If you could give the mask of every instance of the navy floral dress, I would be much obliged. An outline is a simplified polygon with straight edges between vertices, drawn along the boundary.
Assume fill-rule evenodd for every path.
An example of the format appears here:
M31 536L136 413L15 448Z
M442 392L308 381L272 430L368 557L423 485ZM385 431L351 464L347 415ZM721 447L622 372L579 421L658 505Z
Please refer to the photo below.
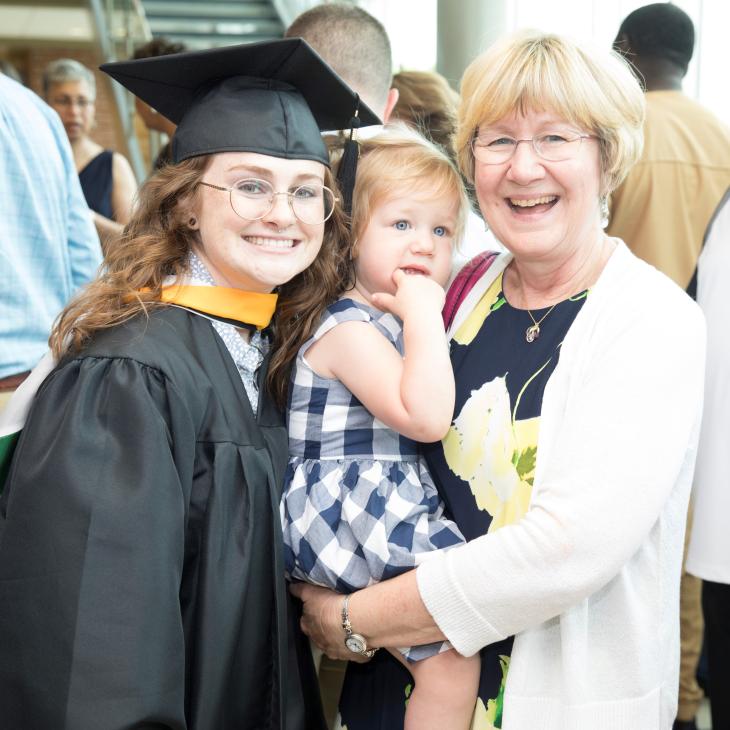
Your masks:
M540 416L544 389L557 364L563 340L586 299L587 290L548 308L531 311L535 321L540 322L540 336L528 342L527 329L534 323L527 311L512 307L503 294L500 273L451 340L451 357L456 383L455 414L450 431L442 441L422 447L429 468L450 515L468 541L520 520L529 507L536 464ZM385 651L380 651L368 664L349 664L340 702L340 727L350 730L402 730L405 708L413 684L409 673ZM471 730L491 730L502 727L503 697L513 638L489 645L481 651L482 674Z

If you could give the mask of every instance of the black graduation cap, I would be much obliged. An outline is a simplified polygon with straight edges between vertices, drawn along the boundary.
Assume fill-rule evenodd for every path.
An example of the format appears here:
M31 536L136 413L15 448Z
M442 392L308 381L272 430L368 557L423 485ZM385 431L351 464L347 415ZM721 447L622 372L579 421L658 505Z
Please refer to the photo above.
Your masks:
M303 39L292 38L103 64L100 68L153 108L178 126L172 141L172 155L175 162L199 155L230 151L247 151L290 159L312 159L329 166L327 150L320 132L351 128L354 116L361 126L380 124L379 119Z

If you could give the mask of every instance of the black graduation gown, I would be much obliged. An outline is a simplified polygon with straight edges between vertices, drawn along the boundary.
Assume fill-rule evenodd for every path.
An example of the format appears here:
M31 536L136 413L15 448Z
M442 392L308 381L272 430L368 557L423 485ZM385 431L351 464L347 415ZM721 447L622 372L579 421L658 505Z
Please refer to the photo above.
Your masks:
M278 504L288 445L282 417L262 391L258 415L253 413L232 358L207 319L175 307L165 307L101 334L78 356L62 361L40 388L20 438L0 505L0 727L15 730L110 730L141 728L185 730L308 730L324 728L311 658L285 585Z

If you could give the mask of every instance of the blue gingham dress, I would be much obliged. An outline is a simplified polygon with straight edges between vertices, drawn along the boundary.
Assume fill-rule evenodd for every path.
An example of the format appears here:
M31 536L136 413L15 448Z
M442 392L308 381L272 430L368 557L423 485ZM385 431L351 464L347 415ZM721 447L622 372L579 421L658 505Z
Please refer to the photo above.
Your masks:
M443 517L443 505L414 441L400 435L375 418L339 380L320 377L306 363L305 353L311 345L341 322L356 321L370 323L403 355L402 327L398 318L349 299L341 299L327 308L315 334L300 348L292 374L287 421L290 456L281 508L287 572L290 577L348 593L413 568L434 551L464 542L456 525ZM410 661L425 658L449 647L442 643L402 651Z

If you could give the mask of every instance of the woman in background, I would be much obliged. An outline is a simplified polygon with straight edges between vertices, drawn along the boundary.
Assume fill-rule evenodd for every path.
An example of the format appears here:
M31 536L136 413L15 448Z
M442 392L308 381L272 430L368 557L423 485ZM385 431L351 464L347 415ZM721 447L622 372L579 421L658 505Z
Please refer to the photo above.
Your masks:
M71 144L75 164L87 203L93 214L93 218L104 249L119 236L130 219L137 183L129 163L124 156L112 150L105 150L89 136L95 125L96 84L94 74L82 64L72 59L58 59L47 66L43 75L43 88L46 101L59 114Z

